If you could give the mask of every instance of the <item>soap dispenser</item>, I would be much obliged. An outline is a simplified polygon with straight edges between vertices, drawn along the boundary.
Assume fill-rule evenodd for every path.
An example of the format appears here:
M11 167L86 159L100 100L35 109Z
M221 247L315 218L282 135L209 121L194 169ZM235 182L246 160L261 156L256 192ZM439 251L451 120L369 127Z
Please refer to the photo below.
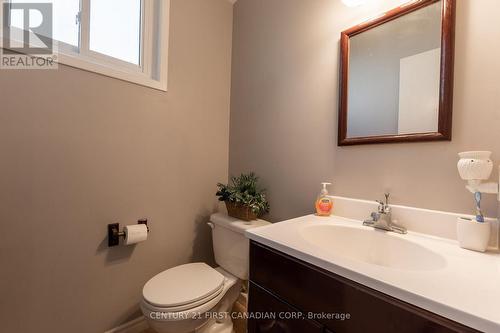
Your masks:
M323 187L320 193L317 198L315 206L316 206L316 212L318 216L330 216L332 212L333 208L333 200L329 195L327 188L328 185L331 185L331 183L322 183L322 187Z

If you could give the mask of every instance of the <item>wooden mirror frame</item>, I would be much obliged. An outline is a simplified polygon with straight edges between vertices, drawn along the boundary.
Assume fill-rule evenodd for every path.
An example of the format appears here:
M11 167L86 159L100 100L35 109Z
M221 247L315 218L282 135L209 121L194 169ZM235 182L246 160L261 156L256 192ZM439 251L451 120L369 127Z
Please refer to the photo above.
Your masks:
M338 145L341 146L382 143L411 142L436 141L445 140L451 141L452 135L453 82L454 70L454 48L456 5L455 0L417 0L411 3L395 8L372 20L360 24L342 32L340 43L340 95L339 112ZM442 20L441 41L440 95L439 101L438 132L387 135L347 138L348 98L349 65L350 45L350 38L354 36L434 3L442 1L441 22Z

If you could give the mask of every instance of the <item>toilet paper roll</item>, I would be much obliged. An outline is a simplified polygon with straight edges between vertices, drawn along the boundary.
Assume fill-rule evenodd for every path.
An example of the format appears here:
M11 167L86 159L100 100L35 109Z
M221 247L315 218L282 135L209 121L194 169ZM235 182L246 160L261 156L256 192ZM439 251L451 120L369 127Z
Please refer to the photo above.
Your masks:
M125 226L124 231L126 236L125 237L125 242L124 240L125 245L129 245L138 243L147 240L148 234L148 229L146 225L142 224L139 224L135 225Z

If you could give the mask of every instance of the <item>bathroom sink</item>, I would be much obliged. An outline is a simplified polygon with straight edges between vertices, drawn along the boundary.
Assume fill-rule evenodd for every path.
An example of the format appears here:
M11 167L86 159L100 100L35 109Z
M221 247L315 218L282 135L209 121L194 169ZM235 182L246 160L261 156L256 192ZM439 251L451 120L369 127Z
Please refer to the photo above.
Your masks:
M475 329L480 332L500 332L500 283L500 254L494 252L480 253L460 248L455 238L457 214L399 206L394 209L398 219L408 228L408 233L403 235L392 232L387 232L364 226L362 218L369 216L369 212L376 210L376 205L360 200L336 197L336 212L353 217L336 216L322 217L312 214L253 229L245 232L254 247L263 246L279 254L295 258L311 267L317 267L328 275L330 273L352 281L420 308L445 317ZM489 223L498 223L493 218Z
M326 252L338 256L375 265L404 270L437 270L446 266L446 261L441 255L418 244L404 239L406 237L373 229L361 227L360 228L334 225L312 225L302 228L299 232L300 236L311 245L319 248Z

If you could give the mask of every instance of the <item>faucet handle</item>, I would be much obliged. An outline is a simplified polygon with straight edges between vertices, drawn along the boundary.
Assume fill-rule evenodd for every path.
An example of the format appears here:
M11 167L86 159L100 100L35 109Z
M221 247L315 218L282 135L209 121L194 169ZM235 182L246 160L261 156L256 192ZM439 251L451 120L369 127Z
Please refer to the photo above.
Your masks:
M384 193L385 198L385 202L384 202L380 200L374 200L379 204L378 211L380 213L390 213L391 209L389 205L389 201L390 193Z
M384 213L385 209L385 205L384 202L383 202L379 200L375 200L379 205L377 210L379 214L380 213Z

